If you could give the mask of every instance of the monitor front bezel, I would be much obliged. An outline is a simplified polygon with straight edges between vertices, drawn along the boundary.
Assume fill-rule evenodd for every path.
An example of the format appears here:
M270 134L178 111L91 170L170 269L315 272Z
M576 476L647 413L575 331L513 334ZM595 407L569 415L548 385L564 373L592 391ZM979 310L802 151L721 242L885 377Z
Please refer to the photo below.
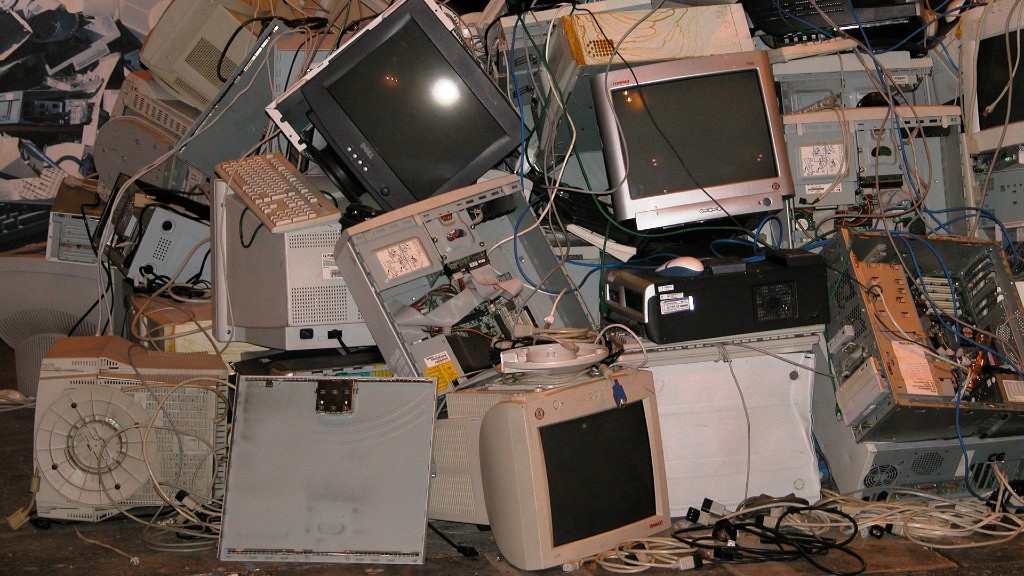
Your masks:
M392 209L411 204L433 195L469 185L505 158L518 146L520 139L520 118L511 105L462 44L453 30L445 25L443 11L430 0L403 0L381 15L374 23L335 52L316 74L305 82L301 91L310 108L307 114L313 125L333 149L349 173L383 208ZM394 172L330 93L329 88L399 30L410 23L418 26L469 88L504 133L501 137L437 189L418 198ZM401 117L401 111L381 110L382 118L389 116ZM435 142L423 142L424 151L436 146Z
M604 155L616 218L621 221L635 218L639 229L667 226L783 208L783 199L794 196L794 186L785 145L784 129L770 64L765 51L751 51L692 58L624 68L594 75L592 84L599 126L604 144ZM700 188L683 189L664 194L635 197L631 194L626 155L629 149L614 112L613 95L618 92L645 86L747 70L756 71L774 157L775 176Z

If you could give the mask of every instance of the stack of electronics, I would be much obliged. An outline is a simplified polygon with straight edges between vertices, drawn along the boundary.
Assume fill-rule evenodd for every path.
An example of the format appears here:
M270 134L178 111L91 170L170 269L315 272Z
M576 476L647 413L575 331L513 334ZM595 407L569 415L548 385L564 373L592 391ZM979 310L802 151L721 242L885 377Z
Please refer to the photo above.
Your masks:
M1008 463L1012 481L1023 478L1012 463L1024 458L1020 440L1024 432L1024 400L1019 369L1024 340L1023 311L1005 256L997 243L969 239L851 231L843 229L825 249L834 310L827 329L829 354L836 381L819 380L814 397L815 434L841 492L855 491L876 498L898 487L919 488L951 495L992 491L995 479L988 465L995 461Z
M902 106L876 104L876 71L855 71L860 53L788 63L794 52L755 50L739 5L702 14L722 38L689 39L699 57L611 62L558 110L534 92L562 84L534 73L546 67L515 33L537 34L547 25L467 20L435 0L398 0L338 33L336 49L311 48L304 59L292 32L325 24L282 2L280 12L250 20L218 0L174 0L139 52L149 70L129 74L96 143L97 190L61 189L50 216L46 264L100 267L101 296L89 311L28 307L29 319L47 327L37 403L35 460L41 476L37 510L45 518L98 521L129 509L169 504L218 540L222 560L407 564L424 563L427 519L489 525L504 558L520 569L570 568L620 542L663 532L699 489L738 469L736 454L689 431L715 419L732 421L715 434L747 443L745 485L723 480L738 503L756 484L812 500L821 492L810 424L839 489L874 498L905 485L956 495L992 488L990 461L1024 459L1023 313L1001 245L987 241L864 231L894 211L959 205L973 188L965 148L974 153L981 207L1024 210L998 193L1020 179L1024 122L994 93L940 105L932 100L931 59L887 53L873 62L893 68ZM788 47L843 31L882 49L913 37L921 15L918 3L875 0L815 4L742 1L764 44ZM159 353L114 336L58 337L120 329L122 291L211 308L211 347L238 341L271 349L276 355L239 361L230 387L227 367L216 355ZM982 60L994 55L997 33L972 16L959 49L968 86L1010 82ZM561 243L574 226L600 253L589 273L573 281ZM593 144L574 168L558 137ZM621 263L604 261L610 236L623 249ZM722 467L692 465L700 451L714 452ZM584 165L596 162L607 186L591 185ZM717 381L712 361L727 361L732 380ZM777 446L752 459L750 448L767 437ZM736 374L772 381L745 390ZM587 46L611 58L611 39ZM814 377L812 368L835 370L835 381Z
M272 374L240 366L235 413L236 433L228 475L220 553L222 559L400 563L423 563L427 516L491 524L497 544L514 565L530 570L576 562L628 538L655 534L670 525L657 407L650 373L639 371L598 373L591 369L611 351L606 343L594 341L593 321L530 211L520 175L481 176L515 149L520 127L517 113L456 37L446 12L429 1L396 2L272 103L268 111L292 145L312 158L351 203L339 210L283 155L269 154L218 163L212 208L215 335L294 352L376 345L392 377L354 376L340 369ZM264 481L292 467L297 456L310 472L308 483ZM268 485L280 506L266 508ZM371 211L357 202L370 202L386 211ZM446 417L435 420L435 398ZM507 342L509 349L495 350L492 342ZM308 446L299 455L285 446ZM356 213L377 214L361 222ZM475 374L480 381L462 390ZM282 495L278 484L295 488Z

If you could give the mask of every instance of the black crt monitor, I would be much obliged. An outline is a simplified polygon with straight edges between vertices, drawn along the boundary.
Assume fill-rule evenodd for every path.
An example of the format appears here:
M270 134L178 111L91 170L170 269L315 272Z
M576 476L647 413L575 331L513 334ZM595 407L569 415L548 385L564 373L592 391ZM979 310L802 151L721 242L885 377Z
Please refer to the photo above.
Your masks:
M403 0L393 5L331 56L326 64L300 89L309 106L308 118L327 143L327 149L318 152L355 185L370 194L384 209L393 209L414 203L436 194L470 185L509 155L520 142L520 120L515 110L451 30L446 14L430 0Z
M763 50L701 57L623 68L592 77L596 112L604 147L603 152L617 220L635 219L639 230L783 209L783 199L795 193L785 148L782 119L768 59Z

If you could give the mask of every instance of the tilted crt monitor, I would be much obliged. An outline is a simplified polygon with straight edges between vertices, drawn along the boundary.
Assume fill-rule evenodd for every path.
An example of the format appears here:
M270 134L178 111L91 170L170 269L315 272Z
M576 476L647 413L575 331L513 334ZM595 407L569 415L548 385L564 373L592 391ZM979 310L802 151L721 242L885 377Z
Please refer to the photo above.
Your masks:
M214 335L221 342L243 342L280 350L308 350L373 345L374 341L334 261L333 251L342 227L334 223L291 230L283 233L270 233L250 212L224 180L215 180L212 210L212 256L214 284L213 321Z
M963 102L968 145L971 153L989 152L999 148L1014 147L1024 144L1024 73L1011 74L1011 69L1016 69L1019 57L1018 34L1024 26L1024 7L1015 2L993 2L988 6L970 10L962 17L961 56L964 97ZM1012 79L1012 91L1009 85Z
M793 185L785 149L782 121L774 88L770 65L764 50L717 55L624 68L593 76L592 86L615 214L620 221L635 218L638 230L782 209L784 197L793 195Z
M510 564L527 571L561 565L572 565L587 557L613 548L621 541L649 536L670 528L671 523L659 419L652 375L647 370L614 375L626 394L626 403L618 408L612 393L612 382L602 377L573 385L532 392L495 405L486 411L480 426L480 468L487 514L496 544Z
M430 0L403 0L395 4L328 58L327 62L302 84L301 91L309 106L308 118L328 145L313 159L342 179L342 186L351 197L365 190L386 210L418 202L432 195L470 185L514 150L520 139L520 121L514 109L452 31L451 19Z

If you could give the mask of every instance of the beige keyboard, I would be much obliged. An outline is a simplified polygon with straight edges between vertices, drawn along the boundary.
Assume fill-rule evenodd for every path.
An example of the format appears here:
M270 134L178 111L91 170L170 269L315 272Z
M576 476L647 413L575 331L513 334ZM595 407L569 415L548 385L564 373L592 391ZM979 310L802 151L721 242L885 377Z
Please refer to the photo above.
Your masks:
M279 233L302 228L337 222L340 218L340 211L329 198L320 192L281 154L276 152L219 163L216 168L217 174L228 182L232 189L271 232Z

